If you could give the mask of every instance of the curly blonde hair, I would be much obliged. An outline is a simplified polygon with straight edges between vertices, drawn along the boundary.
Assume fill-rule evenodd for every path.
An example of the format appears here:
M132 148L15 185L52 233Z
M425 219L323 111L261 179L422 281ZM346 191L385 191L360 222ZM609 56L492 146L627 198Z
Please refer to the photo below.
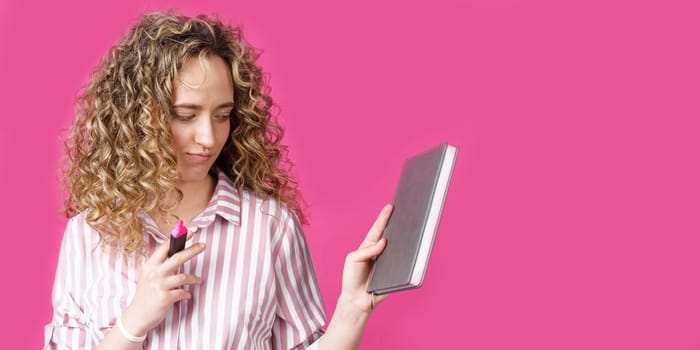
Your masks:
M301 207L302 200L290 172L292 164L287 157L287 148L279 143L284 133L272 114L273 105L266 76L256 62L260 53L245 41L240 28L223 24L219 19L202 15L192 18L169 12L144 14L116 46L111 49L92 74L90 82L76 102L76 117L66 144L66 156L63 180L69 194L64 206L66 216L71 217L88 208L87 222L100 233L104 245L117 245L124 253L144 252L143 223L138 214L139 210L167 213L182 199L182 193L176 186L176 155L171 145L172 135L169 126L173 101L173 85L179 70L189 59L211 54L220 56L230 66L235 95L230 135L214 166L224 172L238 188L244 188L263 198L276 198L295 212L302 223L307 223Z

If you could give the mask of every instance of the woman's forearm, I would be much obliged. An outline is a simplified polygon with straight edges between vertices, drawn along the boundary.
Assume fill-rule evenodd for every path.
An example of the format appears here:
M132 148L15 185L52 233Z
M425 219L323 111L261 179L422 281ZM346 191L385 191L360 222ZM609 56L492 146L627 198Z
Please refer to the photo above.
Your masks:
M369 312L363 311L346 299L341 295L337 303L336 308L326 331L320 340L318 349L321 350L353 350L359 348L360 341L369 317Z

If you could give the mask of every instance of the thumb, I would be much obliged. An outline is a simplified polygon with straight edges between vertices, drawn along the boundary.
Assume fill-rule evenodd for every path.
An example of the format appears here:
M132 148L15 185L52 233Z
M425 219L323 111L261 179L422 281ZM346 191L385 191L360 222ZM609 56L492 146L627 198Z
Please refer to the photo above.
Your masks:
M157 264L161 263L166 260L169 247L170 243L170 239L166 240L156 248L152 254L147 261L147 264Z
M370 260L381 254L385 247L387 242L385 237L381 239L372 245L360 248L348 255L348 260L355 262L365 262Z
M160 246L159 245L148 260L147 263L153 264L157 263L161 263L166 260L168 251L169 251L170 241L173 238L169 236L169 239L165 240ZM189 241L193 236L193 232L188 231L186 240Z

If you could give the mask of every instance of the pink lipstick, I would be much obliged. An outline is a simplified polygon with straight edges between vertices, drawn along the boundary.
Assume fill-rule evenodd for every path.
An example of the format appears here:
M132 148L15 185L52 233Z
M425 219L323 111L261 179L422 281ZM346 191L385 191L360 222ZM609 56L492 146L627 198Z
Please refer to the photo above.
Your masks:
M170 236L170 244L169 248L168 257L170 257L180 251L184 249L187 238L187 229L184 225L183 220L178 220L175 228L171 231Z

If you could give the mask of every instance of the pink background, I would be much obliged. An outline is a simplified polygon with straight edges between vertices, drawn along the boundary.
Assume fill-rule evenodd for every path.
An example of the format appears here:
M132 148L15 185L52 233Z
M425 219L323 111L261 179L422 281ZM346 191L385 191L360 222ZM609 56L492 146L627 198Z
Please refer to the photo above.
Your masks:
M2 122L0 129L0 182L2 229L0 325L3 348L34 349L41 347L43 326L51 317L50 293L59 244L66 220L59 213L63 197L57 184L61 129L70 126L73 99L100 58L142 10L176 7L189 14L214 13L244 26L251 42L265 51L261 62L269 73L299 180L310 207L311 225L306 228L329 315L336 304L344 255L358 245L382 205L391 200L403 158L445 140L462 147L424 287L392 296L372 315L363 340L362 349L700 349L700 53L700 22L697 1L420 0L387 2L349 1L331 5L324 1L130 1L0 1L0 78Z

